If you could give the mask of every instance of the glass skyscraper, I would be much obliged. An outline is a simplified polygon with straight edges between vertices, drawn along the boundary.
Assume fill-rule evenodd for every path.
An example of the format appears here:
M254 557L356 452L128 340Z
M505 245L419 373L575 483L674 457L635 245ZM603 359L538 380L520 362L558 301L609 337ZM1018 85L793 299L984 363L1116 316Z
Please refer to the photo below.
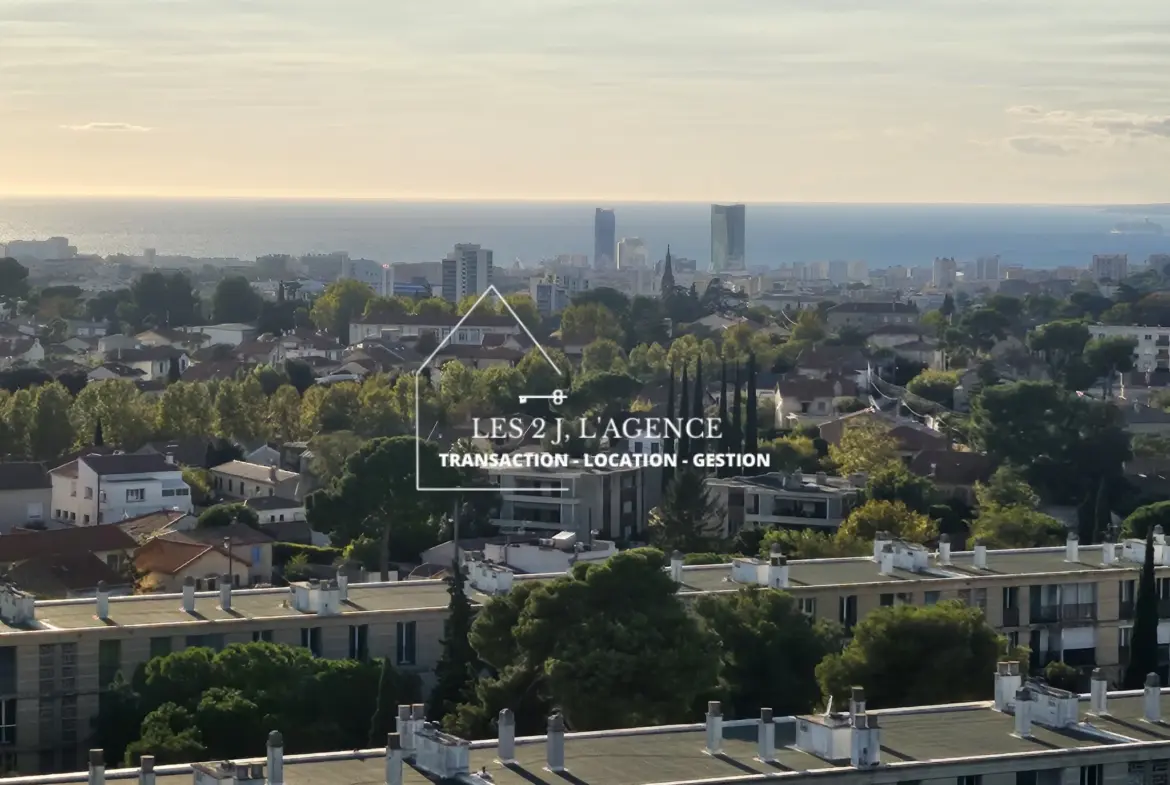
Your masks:
M746 212L744 204L728 205L716 205L711 206L711 270L717 273L721 272L744 271L746 267L745 242L746 232Z
M594 257L593 261L595 269L613 269L616 265L616 218L613 209L595 208L595 224L594 228L595 242Z

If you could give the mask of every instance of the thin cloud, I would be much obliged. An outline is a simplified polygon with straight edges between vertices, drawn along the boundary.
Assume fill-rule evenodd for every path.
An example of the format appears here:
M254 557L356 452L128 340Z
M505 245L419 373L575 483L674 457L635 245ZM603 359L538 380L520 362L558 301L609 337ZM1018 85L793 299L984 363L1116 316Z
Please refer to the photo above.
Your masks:
M92 122L79 125L65 125L60 127L66 130L84 132L88 131L101 132L132 132L137 133L148 132L152 130L150 127L141 126L128 123L116 122Z
M1017 152L1030 155L1053 156L1067 156L1076 153L1074 149L1056 141L1036 136L1016 137L1007 140L1008 145Z
M1170 115L1151 115L1115 110L1100 110L1085 112L1076 112L1064 110L1047 110L1033 106L1015 106L1007 108L1006 113L1019 119L1027 125L1060 128L1083 137L1088 141L1107 143L1115 139L1161 138L1170 140Z

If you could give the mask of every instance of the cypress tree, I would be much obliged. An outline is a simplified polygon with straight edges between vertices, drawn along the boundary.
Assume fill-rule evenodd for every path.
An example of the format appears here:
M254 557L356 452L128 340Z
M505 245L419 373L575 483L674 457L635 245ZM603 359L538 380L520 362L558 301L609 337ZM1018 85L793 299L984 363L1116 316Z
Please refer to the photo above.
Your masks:
M700 356L697 362L696 369L696 374L694 382L692 409L691 417L697 420L701 420L705 418L705 400L702 373L702 360ZM705 451L705 441L701 439L694 441L691 445L691 450L692 456L697 453Z
M674 393L675 377L675 367L672 361L670 368L670 374L668 383L665 418L669 421L674 419L675 407ZM673 455L675 446L673 436L664 436L663 454L667 456ZM662 489L665 493L672 475L672 467L664 465L662 475Z
M685 421L690 415L688 371L685 361L681 378L681 386L678 416L681 421ZM684 427L680 434L678 442L678 453L680 465L685 465L691 455L691 449L690 440Z
M741 452L743 444L742 395L741 369L737 363L734 380L735 386L733 400L733 418L732 437L730 447L730 452Z
M443 651L435 670L436 684L431 694L426 716L434 720L441 720L451 714L459 704L471 697L471 688L475 681L477 658L469 640L474 613L466 592L466 576L457 561L453 562L451 575L448 579L449 611L444 627Z
M1112 521L1106 478L1102 477L1098 486L1095 503L1093 536L1091 542L1095 543L1102 542L1104 537L1109 533Z
M721 363L719 416L720 422L720 452L728 452L730 439L730 426L727 402L727 376L726 361L724 358Z
M1158 601L1155 582L1154 553L1154 527L1150 526L1147 533L1145 557L1137 589L1130 649L1130 660L1125 671L1123 689L1139 689L1143 687L1148 674L1157 671L1158 661Z
M169 385L179 381L181 377L178 358L171 358L168 368L167 384Z
M104 446L104 440L102 424L99 418L95 427L93 439L93 443L95 447L99 447Z
M389 656L382 659L374 714L371 718L369 733L369 747L376 746L380 738L385 739L394 717L396 708L394 704L393 691L394 675Z
M758 451L758 418L756 380L756 361L754 353L750 353L748 361L748 385L745 418L744 440L743 453L754 453Z

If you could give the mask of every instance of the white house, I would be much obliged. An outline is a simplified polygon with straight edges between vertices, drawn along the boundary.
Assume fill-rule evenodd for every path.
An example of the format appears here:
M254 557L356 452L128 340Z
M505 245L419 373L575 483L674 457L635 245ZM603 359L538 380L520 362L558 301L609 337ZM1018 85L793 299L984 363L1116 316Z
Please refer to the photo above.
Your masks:
M19 362L36 363L44 360L45 352L38 338L20 338L0 340L0 367L6 367Z
M118 350L126 350L139 348L142 344L135 337L117 333L119 334L106 335L99 338L97 346L98 352L104 354Z
M1111 337L1122 337L1131 339L1136 342L1134 357L1135 371L1142 372L1162 371L1170 369L1170 328L1149 326L1105 325L1088 325L1090 336L1095 339Z
M180 376L190 366L190 359L187 353L172 346L147 346L142 348L128 349L117 349L106 354L106 361L120 364L143 372L143 380L167 379L172 363L177 363Z
M355 344L365 339L391 336L395 339L411 338L429 334L441 341L451 333L461 317L450 315L421 316L415 315L403 315L390 318L362 318L350 324L350 345ZM481 345L486 335L502 335L506 336L522 334L523 330L511 316L479 315L472 313L451 338L448 344Z
M118 453L109 455L84 455L51 471L52 495L52 516L56 520L83 525L120 522L126 519L165 509L179 510L189 513L193 511L190 487L183 481L181 468L157 454L132 455Z

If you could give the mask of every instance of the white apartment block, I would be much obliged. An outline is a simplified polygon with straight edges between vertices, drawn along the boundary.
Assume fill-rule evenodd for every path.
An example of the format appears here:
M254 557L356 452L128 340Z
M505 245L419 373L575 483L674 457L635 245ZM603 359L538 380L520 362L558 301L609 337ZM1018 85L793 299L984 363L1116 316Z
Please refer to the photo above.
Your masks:
M476 244L457 244L442 262L442 297L450 302L457 303L466 296L482 294L492 282L493 252Z
M651 267L647 245L641 238L631 237L620 240L617 246L618 264L618 269L641 268Z
M939 289L946 289L953 288L957 280L958 267L954 258L936 258L933 264L932 277L931 281L934 288Z
M1093 282L1108 281L1118 283L1125 279L1128 273L1128 260L1126 254L1107 254L1103 255L1094 255L1091 268Z
M378 294L385 297L392 296L394 291L394 266L366 259L351 259L346 255L342 260L340 279L347 279L356 280L368 285Z
M1150 372L1162 370L1170 370L1170 328L1151 326L1106 325L1094 324L1087 327L1092 338L1121 337L1130 338L1137 342L1134 354L1135 369L1139 372Z
M80 525L112 523L165 509L180 510L189 513L193 511L190 488L183 479L180 467L158 454L122 454L102 455L92 454L80 457L51 471L52 493L51 507L54 520Z
M570 305L573 295L590 290L590 279L585 275L586 269L562 269L547 273L529 280L529 293L542 316L550 316L562 311Z

